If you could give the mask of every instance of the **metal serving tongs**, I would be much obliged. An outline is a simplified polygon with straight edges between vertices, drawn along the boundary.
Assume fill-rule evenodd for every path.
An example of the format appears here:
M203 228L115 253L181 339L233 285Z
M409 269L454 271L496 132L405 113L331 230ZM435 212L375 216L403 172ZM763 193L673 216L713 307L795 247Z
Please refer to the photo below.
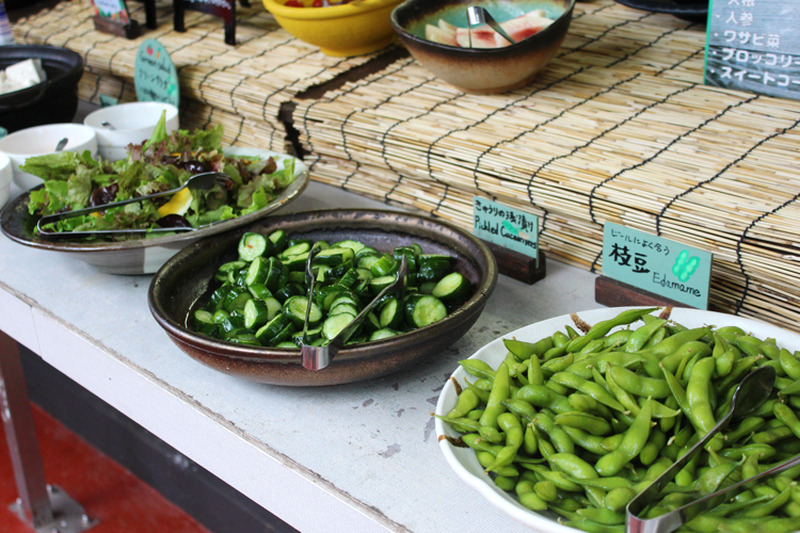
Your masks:
M303 330L301 350L302 366L309 370L320 370L328 366L334 357L356 330L366 316L385 295L393 291L404 291L408 270L407 256L403 255L397 272L395 281L385 288L352 319L338 334L325 345L321 346L313 346L308 343L307 336L309 316L314 295L314 288L316 280L316 275L313 271L312 264L313 258L321 249L315 244L310 251L306 264L305 274L309 293Z
M192 175L183 185L170 190L110 203L43 216L37 221L36 228L39 237L52 238L72 237L77 236L127 234L138 233L153 233L193 231L197 229L193 227L174 227L135 229L111 229L84 231L72 231L58 232L46 230L45 225L64 219L80 216L150 199L173 195L183 189L187 188L191 190L207 190L219 183L228 183L232 182L231 178L220 172L213 171Z
M510 43L512 44L516 44L515 40L509 36L507 32L502 27L488 12L483 6L469 6L467 10L469 47L472 48L472 31L473 27L481 25L487 25L493 29Z
M639 514L655 501L660 492L675 476L710 440L713 436L728 425L732 419L743 417L757 408L766 400L772 390L775 379L775 369L769 366L763 366L754 370L744 377L733 394L729 411L716 425L685 454L645 489L630 501L626 509L626 533L668 533L675 530L702 511L720 503L718 497L753 481L777 474L794 466L800 464L800 455L763 472L693 501L669 512L650 519L639 518Z

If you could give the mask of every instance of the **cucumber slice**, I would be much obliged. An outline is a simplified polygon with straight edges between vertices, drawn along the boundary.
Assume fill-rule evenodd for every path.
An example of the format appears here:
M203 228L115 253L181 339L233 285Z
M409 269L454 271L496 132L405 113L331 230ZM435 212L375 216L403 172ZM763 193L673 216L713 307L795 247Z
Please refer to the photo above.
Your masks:
M337 281L337 284L348 288L352 287L360 280L360 276L358 271L354 268L350 267Z
M269 257L266 261L265 269L266 273L263 281L267 288L274 294L282 287L288 283L288 268L276 257Z
M383 328L375 331L370 335L369 340L374 341L380 340L392 337L398 335L398 332L390 328Z
M355 318L358 314L359 310L357 306L350 304L345 303L341 303L331 308L327 316L332 316L340 314L348 314Z
M334 316L330 316L324 320L322 327L322 337L329 341L341 332L353 320L354 316L346 313L342 313Z
M250 262L244 282L246 286L250 287L255 283L262 283L265 281L269 268L268 260L263 256L257 256Z
M243 330L238 330L226 335L225 340L237 344L252 345L256 346L260 345L254 333Z
M265 300L272 296L272 292L267 288L265 284L260 282L252 283L248 288L249 292L251 293L253 297L259 300Z
M279 301L285 303L287 299L293 296L303 295L306 297L304 288L299 285L295 284L291 284L287 283L287 284L280 288L274 292L274 297Z
M416 279L421 282L426 281L438 281L447 274L451 270L453 259L449 256L438 254L423 254L418 256L418 266L416 274Z
M193 314L194 319L197 324L206 325L215 325L213 317L213 313L207 310L203 309L196 309Z
M278 258L282 260L289 257L302 254L307 254L310 250L312 245L311 241L304 240L291 245L278 255Z
M274 253L278 254L282 252L287 248L288 242L288 236L284 230L276 230L269 234L268 239L273 243L273 247Z
M413 273L417 271L418 255L416 248L409 246L404 246L402 247L398 247L393 250L393 258L399 263L404 255L407 258L408 272Z
M244 324L245 328L250 329L257 328L265 324L270 318L269 308L265 302L260 300L256 300L251 298L245 304L243 312L244 316Z
M349 239L345 239L332 244L332 247L347 248L351 249L355 254L362 249L365 248L365 244L355 240Z
M284 302L283 311L296 326L302 328L305 322L306 316L306 312L308 308L308 301L306 296L291 296ZM319 307L312 301L311 306L308 312L308 324L313 327L322 320L322 313Z
M355 254L353 250L349 248L339 247L332 247L319 251L314 258L314 263L331 266L337 266L342 264L347 261L352 261Z
M392 255L387 254L383 254L369 266L369 270L375 277L379 277L392 275L396 273L399 267L399 264Z
M243 260L236 260L229 262L225 263L218 268L214 278L218 281L224 282L229 280L229 272L236 272L247 266L247 262Z
M384 289L390 285L396 280L396 276L390 275L377 277L372 278L369 283L369 291L377 296L380 292Z
M266 346L270 346L285 339L276 340L288 326L294 327L288 317L282 313L279 313L272 319L262 326L256 331L255 335L260 344Z
M372 265L376 263L383 256L378 253L374 254L370 253L362 255L357 258L355 263L358 268L362 268L371 271Z
M443 302L439 299L431 295L418 294L414 297L409 299L406 304L406 323L414 326L418 328L424 327L440 320L447 316L447 309Z
M240 259L246 261L252 261L257 257L268 253L269 248L267 247L273 244L267 238L260 234L252 232L245 232L242 236L239 242L238 251Z
M380 309L379 318L379 322L380 328L389 328L396 329L401 326L403 319L402 305L398 299L393 297L387 300Z
M461 305L467 300L471 293L471 283L459 272L453 272L443 277L432 289L431 294L441 300L447 305L452 307Z
M274 346L277 348L290 348L295 349L299 347L299 345L293 340L287 340L279 343Z

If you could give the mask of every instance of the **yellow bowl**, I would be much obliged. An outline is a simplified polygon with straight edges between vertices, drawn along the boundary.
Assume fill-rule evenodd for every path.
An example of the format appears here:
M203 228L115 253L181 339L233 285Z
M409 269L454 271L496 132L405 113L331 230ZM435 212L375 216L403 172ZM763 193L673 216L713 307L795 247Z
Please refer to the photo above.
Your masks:
M391 11L403 0L356 0L352 3L325 7L309 7L314 0L301 0L306 7L284 6L285 0L263 0L264 6L284 29L298 39L319 47L322 52L328 55L342 57L366 54L376 51L389 45L396 39L396 34L390 22Z

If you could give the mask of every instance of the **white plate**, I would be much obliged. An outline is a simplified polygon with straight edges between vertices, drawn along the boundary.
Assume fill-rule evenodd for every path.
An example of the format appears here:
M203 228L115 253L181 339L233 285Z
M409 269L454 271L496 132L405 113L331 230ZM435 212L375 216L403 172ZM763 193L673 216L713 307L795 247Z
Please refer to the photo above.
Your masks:
M446 439L440 439L439 444L447 462L457 475L469 486L474 489L499 510L541 533L574 533L579 530L557 523L554 519L555 515L545 515L527 509L517 502L513 495L498 488L484 471L472 449L452 446ZM706 325L721 326L738 326L760 338L775 338L779 346L792 350L800 350L800 335L762 322L721 313L693 309L677 308L671 312L671 319L688 327L698 327ZM566 325L575 326L569 315L563 315L523 327L495 340L478 350L470 359L480 359L495 368L503 361L507 353L502 339L513 338L526 341L537 341L559 330L563 331ZM449 379L439 396L435 412L440 415L445 414L455 405L457 396L453 382ZM605 308L576 313L580 318L590 325L613 317L626 308ZM456 436L460 435L436 417L435 424L437 436L445 435ZM462 384L468 375L460 366L451 377Z

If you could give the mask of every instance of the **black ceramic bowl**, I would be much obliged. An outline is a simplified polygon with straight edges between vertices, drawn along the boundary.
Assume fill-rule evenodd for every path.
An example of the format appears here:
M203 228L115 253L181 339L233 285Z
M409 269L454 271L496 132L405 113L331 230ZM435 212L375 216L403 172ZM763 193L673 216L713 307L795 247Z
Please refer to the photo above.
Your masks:
M149 303L152 314L174 343L190 356L208 366L224 373L259 382L280 385L311 386L330 385L361 381L398 371L428 358L434 358L466 333L480 315L497 281L497 267L493 254L483 242L467 232L428 217L392 211L374 210L329 210L305 212L265 219L245 228L200 241L187 247L166 262L153 278L149 290ZM187 328L187 318L197 305L202 305L209 291L216 287L214 275L221 264L236 258L239 239L246 230L266 234L281 228L292 238L324 239L330 242L346 239L355 239L381 250L390 250L398 246L419 243L426 253L442 253L455 257L456 269L471 281L474 292L464 304L439 322L383 340L349 346L340 350L329 366L319 370L308 370L302 367L300 349L276 348L240 345L209 338Z
M40 59L47 76L46 81L31 87L0 95L0 126L11 132L37 125L67 122L72 122L78 107L78 83L83 74L84 66L82 57L77 53L65 48L43 45L0 45L0 70L27 59Z
M438 43L425 38L425 24L437 25L440 18L460 28L467 28L466 12L469 5L476 5L475 0L407 0L393 11L391 18L392 25L406 47L419 63L441 79L467 92L483 94L499 93L522 87L531 82L535 77L557 53L570 25L575 0L513 0L507 1L485 0L477 4L486 8L497 22L501 22L532 11L542 9L553 22L544 29L512 45L500 48L471 48Z

